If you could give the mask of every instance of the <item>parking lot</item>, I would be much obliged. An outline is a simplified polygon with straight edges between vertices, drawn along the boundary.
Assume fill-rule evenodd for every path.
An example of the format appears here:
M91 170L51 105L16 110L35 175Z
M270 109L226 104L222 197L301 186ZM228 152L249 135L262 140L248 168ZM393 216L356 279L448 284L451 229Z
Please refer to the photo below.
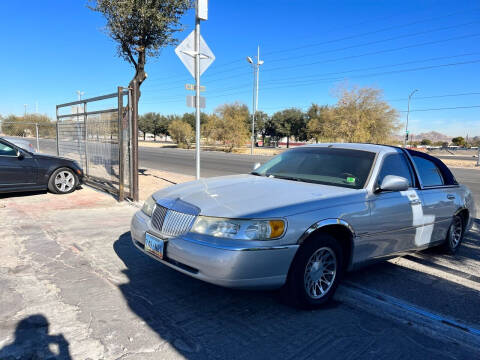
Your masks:
M118 204L111 196L85 188L65 197L45 193L12 195L3 195L0 201L3 234L0 240L0 251L4 254L0 268L0 359L46 358L51 354L58 354L58 358L90 359L261 358L373 358L457 358L471 359L480 357L480 349L471 341L469 330L480 329L479 296L480 233L477 228L466 236L463 247L454 258L430 251L378 264L348 275L331 306L321 311L299 311L286 306L281 302L277 292L256 292L225 289L198 281L174 271L143 255L132 246L129 231L129 221L137 208L127 204ZM468 328L460 330L444 322L449 320ZM437 324L430 318L431 314L441 316ZM457 332L465 333L465 341L459 341Z

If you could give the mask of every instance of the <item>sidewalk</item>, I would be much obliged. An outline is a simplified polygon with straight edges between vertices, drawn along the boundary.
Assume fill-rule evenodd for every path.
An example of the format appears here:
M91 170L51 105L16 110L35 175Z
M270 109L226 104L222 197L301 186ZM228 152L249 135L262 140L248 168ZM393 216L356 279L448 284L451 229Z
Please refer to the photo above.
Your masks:
M43 358L56 352L59 358L90 359L206 359L315 358L368 359L373 357L423 359L471 359L480 357L480 351L453 343L439 334L430 336L407 324L380 317L378 312L369 312L351 302L336 300L328 309L312 312L298 311L280 304L276 292L254 292L226 289L201 282L174 271L143 255L132 246L129 231L129 222L137 208L126 204L118 204L111 196L86 188L66 196L39 194L0 198L0 217L2 232L0 239L1 264L0 271L0 359L7 359L22 355ZM417 282L410 285L411 291L424 294L425 300L438 301L440 297L448 298L449 287L439 287L429 296L431 276L418 274ZM463 292L464 303L469 302L473 321L478 304L471 289ZM373 287L382 282L373 267L362 278L371 278L368 285ZM395 285L403 274L381 270ZM395 267L387 264L377 266Z

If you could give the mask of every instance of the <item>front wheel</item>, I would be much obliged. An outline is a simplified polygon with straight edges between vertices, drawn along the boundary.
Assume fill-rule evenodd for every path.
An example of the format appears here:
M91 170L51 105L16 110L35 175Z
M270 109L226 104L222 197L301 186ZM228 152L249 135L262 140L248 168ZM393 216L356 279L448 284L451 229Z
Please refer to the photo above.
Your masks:
M327 303L333 295L343 274L343 259L342 249L338 242L331 236L327 234L322 234L314 238L307 240L307 242L301 246L292 264L284 291L284 295L289 303L295 306L306 309L313 309L318 308Z
M53 172L53 173L50 177L48 184L48 188L52 193L61 194L66 194L70 193L74 191L78 185L78 178L72 170L68 168L60 168Z

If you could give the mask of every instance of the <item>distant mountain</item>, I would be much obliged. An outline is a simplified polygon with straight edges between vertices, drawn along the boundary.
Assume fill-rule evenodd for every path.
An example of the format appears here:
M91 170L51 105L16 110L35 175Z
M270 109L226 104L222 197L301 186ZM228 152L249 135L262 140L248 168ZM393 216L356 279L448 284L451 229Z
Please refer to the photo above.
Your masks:
M409 141L411 140L416 141L420 141L423 139L428 139L432 141L433 142L446 142L450 143L453 137L434 131L429 132L416 134L410 133L409 137ZM399 141L403 141L404 137L403 135L398 135L394 138Z

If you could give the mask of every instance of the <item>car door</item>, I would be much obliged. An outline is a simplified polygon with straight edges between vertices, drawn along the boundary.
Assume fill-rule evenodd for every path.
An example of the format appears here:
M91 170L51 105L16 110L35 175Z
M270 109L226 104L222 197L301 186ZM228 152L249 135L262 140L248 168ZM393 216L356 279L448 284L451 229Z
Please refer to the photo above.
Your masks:
M36 185L36 180L35 163L33 157L29 154L5 142L0 141L0 190L5 190L26 188Z
M411 157L415 165L421 184L420 194L423 205L422 210L423 222L424 222L422 234L416 240L416 245L422 247L445 240L447 233L449 227L456 209L456 193L454 185L448 184L441 171L430 156L418 153L414 153Z
M404 177L409 181L410 188L405 191L376 191L370 198L371 222L369 234L370 242L372 249L371 257L380 257L395 253L401 252L412 248L417 228L423 224L415 221L415 214L421 210L421 201L417 191L416 185L412 169L405 155L400 152L385 155L382 162L375 184L378 188L386 176L393 175Z

